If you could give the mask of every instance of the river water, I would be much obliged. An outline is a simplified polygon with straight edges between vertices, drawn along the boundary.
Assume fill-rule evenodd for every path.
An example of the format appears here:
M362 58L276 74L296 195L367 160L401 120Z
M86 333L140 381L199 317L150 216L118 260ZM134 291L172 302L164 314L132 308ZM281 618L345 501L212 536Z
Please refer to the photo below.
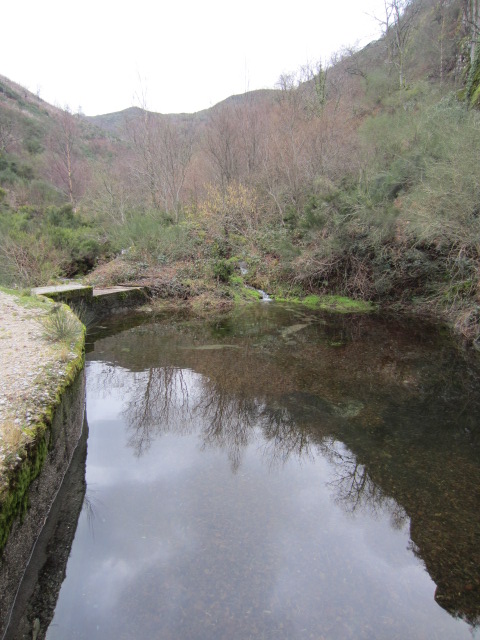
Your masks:
M382 317L330 315L295 307L259 303L216 320L194 320L179 316L114 323L92 331L87 356L87 413L89 428L85 499L47 639L86 639L237 640L356 639L441 639L480 638L477 627L480 616L480 397L477 366L434 327Z

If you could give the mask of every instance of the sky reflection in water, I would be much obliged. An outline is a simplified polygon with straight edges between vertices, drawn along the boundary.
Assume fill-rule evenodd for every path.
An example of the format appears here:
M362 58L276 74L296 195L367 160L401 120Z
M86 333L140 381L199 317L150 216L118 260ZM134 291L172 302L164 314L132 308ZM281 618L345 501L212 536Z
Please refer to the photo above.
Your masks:
M428 391L417 384L433 361L410 363L404 349L395 367L402 370L402 392L385 405L387 390L372 388L370 377L378 378L375 368L386 352L367 345L360 366L350 360L350 373L341 390L342 358L331 344L342 338L347 348L356 341L344 328L328 329L321 317L307 314L306 327L290 332L300 321L286 312L264 311L237 327L216 325L207 330L193 323L178 327L167 324L148 325L97 340L87 368L87 409L90 428L87 465L87 494L90 507L82 512L49 638L159 638L163 639L330 638L472 638L472 628L440 607L434 599L436 587L410 539L410 505L400 505L373 477L398 464L385 442L377 451L378 465L368 469L340 438L362 451L356 435L362 427L375 442L387 422L388 437L393 438L389 420L406 420L398 406L407 398L418 398L409 408L415 414ZM309 359L291 364L307 348ZM220 349L204 347L225 344L241 347Z

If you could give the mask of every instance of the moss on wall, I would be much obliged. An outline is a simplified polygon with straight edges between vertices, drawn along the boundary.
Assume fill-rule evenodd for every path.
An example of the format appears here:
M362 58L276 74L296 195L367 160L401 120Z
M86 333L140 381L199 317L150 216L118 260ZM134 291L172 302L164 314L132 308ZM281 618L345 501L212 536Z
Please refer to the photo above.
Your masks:
M84 366L85 328L84 326L80 336L74 347L75 357L67 365L65 374L58 382L54 394L53 399L37 418L34 423L29 429L31 440L26 446L17 465L7 471L7 480L6 487L0 496L0 553L2 552L8 540L13 524L17 518L23 518L28 507L28 495L29 489L33 482L39 475L43 467L48 453L55 445L56 437L53 426L56 412L59 407L67 389L71 386Z

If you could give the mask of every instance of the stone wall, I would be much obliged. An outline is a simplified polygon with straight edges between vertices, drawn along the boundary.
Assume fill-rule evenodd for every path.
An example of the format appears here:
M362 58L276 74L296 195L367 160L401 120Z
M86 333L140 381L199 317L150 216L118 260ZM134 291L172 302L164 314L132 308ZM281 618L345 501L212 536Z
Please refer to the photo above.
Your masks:
M39 450L46 445L47 453L40 473L28 488L28 504L24 513L17 517L11 529L6 546L3 551L0 567L0 638L3 638L9 621L11 609L34 547L42 530L71 461L81 435L84 421L85 405L85 372L83 367L73 381L63 392L59 403L54 410L51 423L43 436L44 441L34 443L33 447Z

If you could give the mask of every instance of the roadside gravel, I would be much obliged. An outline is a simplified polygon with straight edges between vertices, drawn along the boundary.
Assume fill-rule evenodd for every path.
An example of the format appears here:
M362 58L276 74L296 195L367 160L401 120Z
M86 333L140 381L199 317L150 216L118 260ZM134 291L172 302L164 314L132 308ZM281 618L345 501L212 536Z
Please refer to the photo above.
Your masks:
M44 339L41 318L51 311L51 305L42 303L22 302L22 299L0 291L0 476L0 480L6 467L13 465L19 461L18 450L29 438L28 427L36 421L55 396L55 391L65 374L68 363L75 355Z

